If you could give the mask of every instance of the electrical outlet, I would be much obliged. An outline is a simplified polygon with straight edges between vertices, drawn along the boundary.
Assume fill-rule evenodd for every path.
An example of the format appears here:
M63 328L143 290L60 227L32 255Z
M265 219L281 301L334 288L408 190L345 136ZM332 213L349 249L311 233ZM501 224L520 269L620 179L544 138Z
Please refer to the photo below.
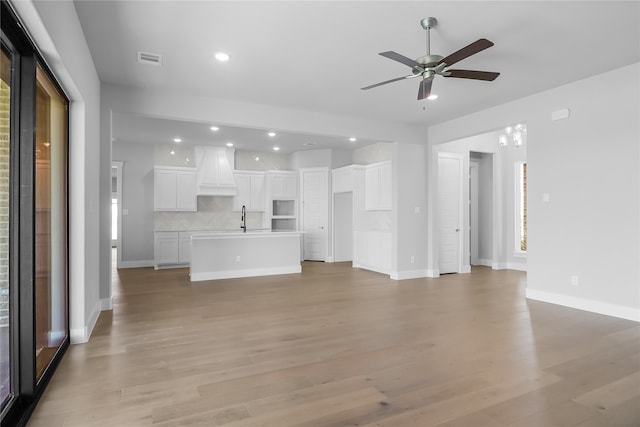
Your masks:
M410 262L412 265L415 261L415 256L411 256L410 258Z
M575 287L579 286L579 277L577 275L573 275L572 277L571 275L571 285Z
M236 258L236 262L240 262L240 255L237 255Z

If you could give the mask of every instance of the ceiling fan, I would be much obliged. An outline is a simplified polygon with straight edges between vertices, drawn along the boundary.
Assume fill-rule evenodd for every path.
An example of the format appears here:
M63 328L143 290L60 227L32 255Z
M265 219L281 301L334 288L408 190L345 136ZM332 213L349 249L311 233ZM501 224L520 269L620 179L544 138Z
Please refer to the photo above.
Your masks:
M393 51L381 52L380 55L411 67L412 74L405 76L385 81L361 88L362 90L366 90L390 83L411 78L422 77L419 87L417 99L421 100L428 97L431 93L432 82L436 75L447 77L492 81L496 79L500 73L495 72L455 69L446 68L462 60L494 45L494 43L486 39L482 38L445 57L438 55L431 55L430 50L430 29L438 25L435 17L426 17L419 22L426 31L426 54L414 60Z

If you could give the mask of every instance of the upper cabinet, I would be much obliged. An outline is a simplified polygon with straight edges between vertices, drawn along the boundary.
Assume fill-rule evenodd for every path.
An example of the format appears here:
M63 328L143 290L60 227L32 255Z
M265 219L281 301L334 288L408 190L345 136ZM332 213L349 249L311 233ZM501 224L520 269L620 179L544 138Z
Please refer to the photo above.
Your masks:
M154 211L197 211L196 183L196 174L195 169L191 168L173 167L156 167L154 171Z
M222 196L232 196L236 194L236 184L234 178L232 166L234 159L234 150L219 147L201 146L196 146L194 150L197 173L197 195Z
M234 175L237 188L237 192L233 200L233 209L239 212L244 205L247 211L265 211L265 172L243 171L235 171Z
M365 210L392 210L392 176L391 161L383 162L367 165L365 169Z
M362 186L358 186L356 182L358 181L357 177L363 173L365 166L359 165L350 165L332 170L332 193L339 193L356 191Z
M296 172L290 171L269 171L267 175L269 182L269 189L270 199L275 200L288 200L297 198L297 176Z

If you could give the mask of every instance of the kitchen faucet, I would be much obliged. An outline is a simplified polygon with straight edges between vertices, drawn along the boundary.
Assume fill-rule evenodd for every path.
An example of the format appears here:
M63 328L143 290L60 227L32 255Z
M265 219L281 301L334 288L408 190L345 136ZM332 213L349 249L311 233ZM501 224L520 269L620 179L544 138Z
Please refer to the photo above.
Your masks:
M240 228L244 230L243 231L245 234L247 230L246 223L246 210L245 205L242 205L241 214L241 224Z

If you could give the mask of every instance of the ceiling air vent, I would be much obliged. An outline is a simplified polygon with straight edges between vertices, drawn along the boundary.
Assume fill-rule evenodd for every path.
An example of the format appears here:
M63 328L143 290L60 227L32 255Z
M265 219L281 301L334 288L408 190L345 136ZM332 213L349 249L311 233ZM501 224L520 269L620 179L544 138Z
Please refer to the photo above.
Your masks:
M144 64L159 66L162 64L162 55L152 53L144 52L138 52L138 62Z

